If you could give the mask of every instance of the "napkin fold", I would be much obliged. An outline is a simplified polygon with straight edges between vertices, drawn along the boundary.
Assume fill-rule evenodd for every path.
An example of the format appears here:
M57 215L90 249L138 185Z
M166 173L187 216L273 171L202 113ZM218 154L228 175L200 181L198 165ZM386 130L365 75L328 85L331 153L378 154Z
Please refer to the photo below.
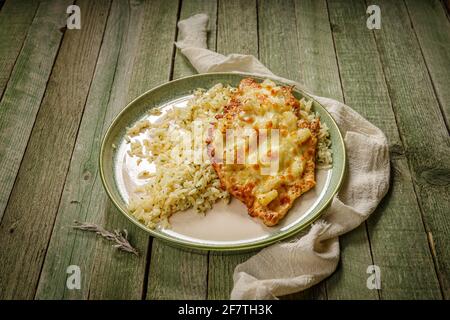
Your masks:
M275 299L280 296L297 292L308 288L316 284L333 273L339 261L339 236L357 227L368 218L388 191L390 170L388 142L382 131L345 104L332 99L311 95L329 111L335 120L344 138L347 155L347 170L344 182L320 220L313 224L307 234L302 235L285 242L280 242L263 249L246 261L235 268L233 277L234 285L230 299ZM179 40L176 45L199 73L218 72L245 72L286 82L302 88L302 85L275 75L253 56L238 54L222 55L207 49L207 34L208 16L204 14L197 14L178 23L179 33Z

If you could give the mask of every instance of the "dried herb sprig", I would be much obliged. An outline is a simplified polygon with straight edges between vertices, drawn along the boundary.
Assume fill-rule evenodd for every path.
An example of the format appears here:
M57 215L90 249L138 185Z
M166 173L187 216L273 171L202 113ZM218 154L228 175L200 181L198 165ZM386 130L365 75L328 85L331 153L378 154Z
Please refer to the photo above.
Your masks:
M128 233L126 229L122 231L118 230L111 232L93 223L87 222L80 222L75 220L72 228L76 229L90 232L94 232L98 235L108 240L116 243L113 247L126 252L134 254L137 256L139 255L138 251L129 243L128 238Z

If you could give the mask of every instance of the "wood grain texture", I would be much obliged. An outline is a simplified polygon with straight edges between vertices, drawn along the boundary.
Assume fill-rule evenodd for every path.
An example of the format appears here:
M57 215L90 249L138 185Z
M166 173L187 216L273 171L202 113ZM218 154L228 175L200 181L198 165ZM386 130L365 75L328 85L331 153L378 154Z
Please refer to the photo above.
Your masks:
M237 53L258 56L258 43L257 14L256 1L238 1L220 0L218 6L217 52L224 54ZM226 253L210 252L209 257L208 282L208 299L229 299L233 284L233 274L235 266L250 258L255 252L240 253Z
M110 1L80 1L78 4L83 12L84 22L81 30L73 30L66 32L48 84L46 93L37 117L10 199L0 226L0 237L2 244L0 251L1 270L0 277L0 298L33 298L56 214L76 136L96 62L110 5Z
M132 70L131 82L129 86L128 97L129 101L148 90L167 81L171 71L171 63L174 49L175 29L179 2L175 0L160 0L156 1L146 0L142 9L144 13L143 23L139 37L137 50L132 53L124 53L125 57L134 55L134 62ZM112 252L103 246L103 250L107 250L108 255L98 254L98 260L106 262L98 265L102 268L95 267L94 271L96 280L91 283L92 288L103 286L105 282L110 284L105 286L105 290L101 290L96 294L89 296L93 299L104 298L113 298L118 295L132 299L145 298L147 286L146 279L147 275L146 271L147 265L141 267L133 282L122 282L128 285L124 290L114 284L114 277L120 277L120 267L121 266L129 272L134 272L126 268L130 266L123 260L118 270L115 264L117 257L117 252ZM149 236L133 225L118 213L107 214L107 224L116 227L127 225L133 228L133 233L143 238ZM110 202L110 210L114 208ZM137 30L131 30L130 35ZM150 253L150 247L145 251ZM123 73L128 69L124 68ZM138 291L142 292L137 296Z
M412 187L409 170L405 160L403 144L400 138L379 55L373 34L366 26L365 1L329 1L330 19L332 25L341 78L346 102L370 121L383 130L389 140L392 162L391 190L367 222L368 226L374 264L381 268L382 286L380 293L382 299L440 298L439 288L418 204ZM409 258L415 263L410 263Z
M175 0L159 0L155 1L151 0L145 0L144 15L144 24L140 33L139 44L139 49L135 54L130 89L128 96L130 101L140 95L156 86L168 81L172 70L172 60L175 48L174 43L176 31L176 24L179 1ZM149 34L152 38L149 42Z
M39 4L39 1L21 0L17 0L15 1L8 1L2 8L0 15L0 43L2 44L0 47L0 99L2 96L5 88L8 81L17 58L20 52L28 32L30 26L32 22Z
M360 1L329 1L330 22L333 30L333 34L346 103L362 114L370 121L378 126L387 135L390 151L393 156L398 156L404 154L402 143L398 131L387 88L382 67L375 42L371 31L366 28L366 5Z
M314 94L328 96L342 101L342 94L336 62L326 6L325 1L293 1L290 8L274 8L276 14L285 15L287 10L292 10L294 14L290 19L285 21L285 26L292 31L287 33L288 41L296 42L298 46L292 46L298 50L293 56L297 59L299 64L296 77L299 83L303 84L305 88ZM285 299L327 299L326 284L327 283L323 282L309 289L283 297Z
M210 15L208 46L222 53L247 53L257 56L276 73L300 82L316 94L343 100L384 131L390 143L392 171L390 191L366 224L340 238L341 261L336 272L328 279L308 290L281 298L290 299L429 299L450 298L449 195L450 174L448 125L449 115L449 21L443 5L437 0L378 1L382 11L382 30L369 31L366 27L368 1L361 0L286 0L128 0L77 1L82 13L82 30L63 30L67 7L72 1L7 1L0 13L0 151L0 298L75 299L228 299L233 284L232 277L235 266L256 253L209 253L179 249L150 237L122 216L105 195L98 173L98 151L102 136L114 116L134 97L167 80L195 73L194 69L174 47L177 20L203 11ZM126 228L141 255L136 257L115 250L105 241L92 234L71 230L70 225L75 220L96 222L109 230ZM68 290L65 283L68 265L81 266L82 290ZM367 290L367 266L375 263L381 268L382 290Z
M344 101L334 47L333 38L329 20L326 1L296 1L295 4L297 41L299 49L300 72L301 82L315 94L332 98L340 101ZM335 273L322 283L305 292L298 294L298 297L324 299L348 299L352 298L367 299L378 299L377 293L366 289L365 282L367 265L372 261L369 242L365 227L364 224L350 233L340 237L341 260Z
M406 4L415 34L418 40L437 96L446 119L447 127L449 129L450 121L450 59L450 22L440 0L407 0Z
M217 52L225 55L233 53L246 54L251 54L258 57L257 1L255 0L244 1L236 0L219 0L218 7L218 16L217 20L218 24L217 31Z
M217 4L217 0L184 0L181 2L180 15L179 20L184 20L196 14L203 13L207 14L209 17L207 40L207 44L209 49L215 50L216 46ZM176 49L173 69L173 73L171 76L171 80L198 73L195 69L183 55Z
M404 157L391 160L392 169L391 173L393 182L390 191L368 222L372 250L375 264L379 266L381 271L381 299L441 299L442 297L431 254L419 207L415 197L407 161Z
M340 244L341 255L339 264L337 269L326 281L327 298L330 300L343 300L354 299L375 300L380 298L376 290L369 290L366 285L366 281L369 276L366 272L368 266L374 263L372 258L371 249L368 242L368 236L366 226L364 223L362 225L339 238Z
M206 299L208 257L208 253L200 251L191 251L171 246L163 241L154 239L153 242L149 268L149 275L147 295L147 299ZM209 15L209 23L208 46L214 49L216 42L216 11L217 13L216 1L206 0L201 1L195 0L184 0L181 5L180 12L180 20L185 19L195 14L201 13L205 13ZM178 51L176 51L173 69L173 78L177 78L190 75L196 73L194 69L183 55Z
M290 1L261 1L259 6L260 50L262 62L269 66L276 74L295 80L316 94L328 95L339 100L343 100L333 44L333 40L327 14L327 7L325 1ZM335 274L325 283L319 283L317 287L287 298L298 298L321 299L327 298L327 289L331 291L331 298L344 298L333 291L334 286L338 286L353 296L360 296L367 299L378 297L366 289L365 282L360 281L366 274L355 273L355 269L364 270L372 263L369 243L365 229L362 227L341 238L341 263ZM357 261L353 257L358 257Z
M302 83L316 95L323 96L335 99L343 102L343 98L334 48L326 1L318 1L310 0L306 1L294 0L295 24L295 29L298 46L298 54L297 58L300 64L298 75Z
M106 196L98 173L98 156L102 137L113 118L129 100L128 93L131 82L131 72L126 72L133 69L134 57L139 48L139 40L144 18L144 5L136 1L131 3L115 0L111 6L103 41L78 135L51 239L36 294L36 299L78 299L97 298L136 299L142 296L148 241L148 236L121 216ZM140 253L139 258L115 250L103 239L96 239L95 235L74 230L70 228L74 220L94 222L110 230L126 228L130 235L130 240ZM65 283L67 277L66 270L69 265L79 265L82 275L81 290L68 290Z
M0 157L0 220L1 220L9 198L36 116L44 94L47 83L62 36L59 30L65 23L65 9L70 1L48 1L41 4L32 24L19 56L16 62L13 49L18 47L15 37L14 40L5 35L1 40L0 64L0 75L8 77L11 72L7 87L0 102ZM7 32L17 32L19 39L24 28L22 14L18 13L18 24L17 29L10 30ZM0 16L2 21L13 26L9 18L4 17L8 12L9 2ZM15 10L23 13L25 3ZM12 59L16 64L9 62L2 59ZM5 31L0 25L0 34ZM14 70L10 70L14 64ZM29 2L32 8L33 3Z
M450 183L450 141L447 129L422 55L416 38L412 29L405 5L401 2L381 1L379 5L384 7L383 26L375 35L390 95L398 126L404 145L414 184L414 188L425 220L426 230L434 241L435 255L434 257L442 290L445 298L450 298L450 244L448 240L450 236L450 218L448 214L450 207L450 194L448 190Z
M258 27L259 39L259 54L261 62L273 72L278 75L286 78L294 80L304 85L301 78L301 64L298 58L299 52L299 44L297 40L296 25L296 15L294 1L292 0L287 1L279 0L262 0L258 2L258 19L259 23Z
M209 259L208 282L208 299L216 300L221 299L225 300L230 299L230 294L233 287L233 275L235 267L239 264L245 261L258 252L259 251L250 251L243 253L228 253L210 252Z

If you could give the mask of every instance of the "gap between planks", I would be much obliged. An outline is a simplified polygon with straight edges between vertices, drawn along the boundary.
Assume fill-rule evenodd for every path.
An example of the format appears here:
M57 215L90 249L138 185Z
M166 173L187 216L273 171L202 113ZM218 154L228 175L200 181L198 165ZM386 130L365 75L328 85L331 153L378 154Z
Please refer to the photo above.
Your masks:
M145 300L147 296L148 292L149 280L150 275L151 259L153 243L153 237L149 235L148 245L145 268L143 286L141 300ZM181 10L182 4L182 0L178 0L178 5L176 19L174 36L173 41L174 43L177 39L178 35L178 28L177 26L180 19ZM173 80L175 62L176 54L176 48L174 44L174 48L172 51L172 56L171 63L169 71L169 81Z
M57 208L61 207L61 202L63 195L64 191L64 187L66 184L70 168L70 163L72 163L74 152L78 138L82 121L89 96L89 92L91 91L92 82L93 82L99 58L105 35L105 31L109 20L113 0L109 0L109 8L108 8L101 39L96 56L95 63L95 67L92 74L83 106L81 113L79 124L75 136L75 142L72 149L71 154L68 161L69 162L62 185L63 186L60 194L58 203ZM45 260L50 243L50 239L54 229L57 216L56 213L50 230L50 236L46 246L43 254L44 258L41 265L34 291L36 295L44 265ZM56 62L67 28L65 26L63 29L63 36L60 43L56 57L55 62ZM52 71L53 73L53 66ZM57 211L58 214L58 208Z
M423 228L428 244L428 248L433 262L435 275L438 281L442 298L445 298L443 281L440 276L439 269L434 242L432 242L432 236L430 237L429 229L425 220L424 209L419 196L416 183L412 183L412 187L414 192L414 196L418 207ZM414 39L419 49L421 58L424 65L437 103L443 120L448 131L448 126L443 108L438 97L435 85L433 82L422 48L413 24L409 10L405 1L402 1L408 16L408 19ZM380 48L380 40L376 37L374 29L371 33L375 42L380 63L382 67L382 74L386 84L390 83L386 75L385 66L382 59L382 54ZM393 112L395 121L399 129L399 122L398 115L394 108L392 100L392 92L389 85L387 89L390 101L390 106ZM407 162L407 167L412 176L414 171L409 160ZM402 145L405 146L404 135L399 132L399 135ZM368 1L364 0L367 7L369 5ZM407 155L405 159L409 159Z
M330 31L333 44L334 53L336 61L337 70L338 70L340 88L342 95L343 102L346 103L346 99L345 92L343 87L341 73L338 58L334 33L332 30L333 29L330 17L330 12L329 7L328 0L325 0L327 14L329 22ZM372 246L370 239L370 236L368 228L367 219L365 222L364 220L364 225L365 233L367 238L370 256L373 266L375 263ZM379 289L376 290L378 297L379 301L381 298L381 293ZM352 232L353 230L349 231ZM325 288L327 287L326 285Z

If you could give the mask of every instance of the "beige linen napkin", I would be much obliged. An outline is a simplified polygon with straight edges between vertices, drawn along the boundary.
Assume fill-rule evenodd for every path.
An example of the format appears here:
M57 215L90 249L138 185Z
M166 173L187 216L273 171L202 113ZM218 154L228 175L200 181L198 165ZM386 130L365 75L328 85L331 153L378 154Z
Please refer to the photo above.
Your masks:
M348 166L345 180L340 190L320 220L312 225L308 233L286 242L277 243L260 251L248 260L236 267L233 275L234 285L230 299L276 299L276 297L304 290L316 284L333 273L337 266L339 258L339 247L338 236L358 227L374 210L388 190L390 169L388 142L382 131L373 125L348 106L335 100L313 96L330 112L340 128L345 141ZM296 83L276 76L254 57L249 55L233 54L225 56L206 49L208 15L198 14L178 23L179 34L177 46L199 73L216 72L247 72L280 80L291 83Z

